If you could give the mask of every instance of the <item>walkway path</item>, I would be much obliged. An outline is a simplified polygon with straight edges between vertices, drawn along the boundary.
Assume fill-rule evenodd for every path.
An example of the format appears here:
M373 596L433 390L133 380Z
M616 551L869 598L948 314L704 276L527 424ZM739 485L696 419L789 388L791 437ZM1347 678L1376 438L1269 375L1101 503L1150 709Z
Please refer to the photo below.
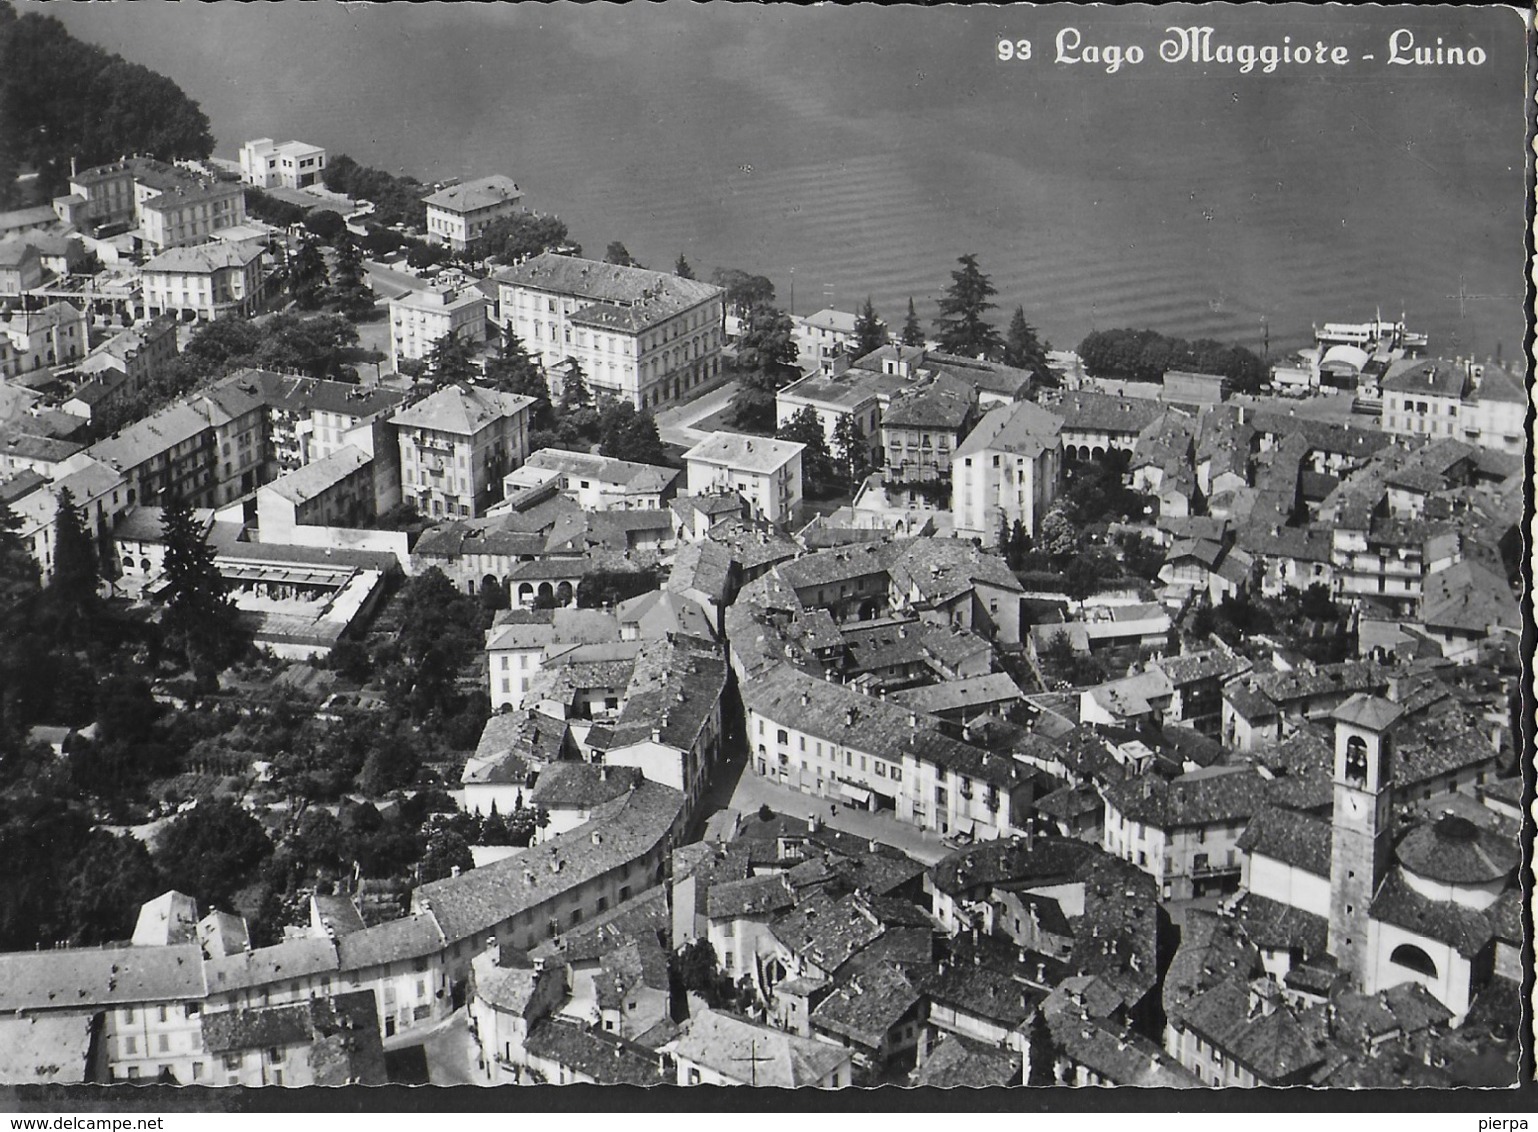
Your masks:
M734 379L719 386L693 401L665 409L656 415L659 433L663 442L689 448L708 436L708 432L692 427L698 422L725 408L741 387Z

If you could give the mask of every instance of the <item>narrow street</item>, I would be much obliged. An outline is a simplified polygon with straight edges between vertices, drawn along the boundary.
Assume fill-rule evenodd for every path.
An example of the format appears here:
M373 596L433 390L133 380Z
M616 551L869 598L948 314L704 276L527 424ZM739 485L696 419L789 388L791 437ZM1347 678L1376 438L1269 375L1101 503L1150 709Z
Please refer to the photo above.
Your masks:
M747 751L735 740L730 743L705 800L705 812L709 814L702 836L707 839L728 839L734 816L752 814L766 804L776 813L805 818L815 816L824 825L846 833L892 845L923 864L932 864L952 852L937 835L926 832L887 813L873 814L862 809L807 794L763 778L747 769Z

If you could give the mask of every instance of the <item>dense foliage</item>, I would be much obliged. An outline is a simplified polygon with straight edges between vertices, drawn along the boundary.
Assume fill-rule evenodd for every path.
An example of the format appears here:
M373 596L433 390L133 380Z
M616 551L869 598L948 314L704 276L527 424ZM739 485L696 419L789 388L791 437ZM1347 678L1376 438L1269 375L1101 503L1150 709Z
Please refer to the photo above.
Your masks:
M570 243L567 226L558 216L521 212L493 221L469 249L468 258L511 264L547 251L562 251L580 255L581 247Z
M1253 391L1268 378L1265 363L1247 348L1206 339L1191 341L1164 335L1152 330L1114 329L1092 332L1079 344L1078 353L1089 376L1158 383L1169 369L1229 376L1240 391Z
M16 173L22 164L38 170L37 187L45 199L66 192L71 159L84 168L138 153L166 160L209 157L215 144L206 115L172 80L94 45L75 39L55 17L32 12L18 16L12 4L0 1L0 208L16 205Z
M383 226L399 225L418 230L426 230L426 207L422 199L430 193L425 185L410 176L395 176L378 169L362 166L347 154L339 154L329 162L321 177L326 188L354 199L368 200L375 205L371 218Z

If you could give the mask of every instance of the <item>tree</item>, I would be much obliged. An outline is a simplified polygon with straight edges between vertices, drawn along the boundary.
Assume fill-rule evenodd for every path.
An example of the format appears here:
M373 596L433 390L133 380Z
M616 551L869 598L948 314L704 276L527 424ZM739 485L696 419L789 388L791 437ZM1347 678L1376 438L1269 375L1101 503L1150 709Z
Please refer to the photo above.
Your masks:
M871 298L868 296L855 321L853 346L855 358L863 357L878 349L888 341L887 329L877 316Z
M418 243L411 248L407 255L406 263L410 267L420 270L446 262L452 257L452 252L443 245L427 243Z
M834 453L841 473L853 488L857 488L871 471L872 465L869 441L857 425L852 415L847 413L839 416L833 431Z
M95 602L99 577L99 561L93 541L87 532L81 510L75 504L72 493L65 487L58 495L55 533L54 570L49 590L73 628L78 628L79 620L88 615Z
M310 234L302 239L298 252L291 258L289 286L291 296L301 310L316 310L321 306L328 283L328 270L317 241Z
M262 344L264 336L257 324L245 318L227 317L208 323L200 324L193 334L184 352L186 357L199 363L206 369L223 367L230 363L237 365L243 360L255 354Z
M1006 330L1003 357L1004 363L1017 368L1030 370L1038 380L1047 380L1051 378L1046 355L1048 345L1040 341L1036 331L1026 320L1023 308L1018 305Z
M718 268L712 274L711 283L724 289L726 302L737 315L744 316L756 305L772 303L775 297L775 289L771 281L764 276L751 274L736 268Z
M369 753L357 778L358 790L369 797L381 797L414 781L420 767L420 762L416 754L400 736L388 736Z
M117 836L101 829L88 830L73 852L64 874L61 911L70 944L90 945L125 939L132 933L140 905L165 890L152 856L141 840L129 835Z
M600 416L601 443L599 451L603 456L640 463L666 465L666 453L654 418L648 410L637 411L630 402L616 400Z
M718 960L713 946L708 939L700 937L687 944L672 956L670 965L672 975L684 990L699 995L712 1007L718 1004L721 997L719 991L720 977Z
M314 209L305 216L303 223L305 228L322 241L330 242L347 232L346 222L338 212L330 209Z
M519 847L526 847L531 843L537 831L548 827L551 819L544 807L520 805L506 818L506 829L509 844Z
M374 311L374 295L365 283L362 256L359 246L345 230L335 239L335 267L331 275L329 294L329 302L339 313L354 321L364 319Z
M206 543L190 506L180 500L169 500L161 517L165 547L164 564L166 607L162 623L169 643L182 653L189 667L201 674L211 675L234 657L242 646L244 633L234 606L228 600L226 583L216 564L214 553Z
M1054 504L1043 518L1041 526L1041 542L1043 551L1054 558L1065 558L1077 553L1080 545L1080 532L1073 518L1062 504Z
M742 327L738 339L738 361L740 370L755 371L759 383L772 389L777 387L785 369L793 364L797 356L797 348L794 338L794 325L788 315L767 303L760 302L750 306L742 317Z
M803 405L775 434L781 440L790 440L805 446L801 451L801 473L806 481L806 495L829 495L835 490L837 474L831 452L827 451L827 436L823 429L823 420L811 405Z
M546 216L529 213L516 213L511 216L499 219L489 224L475 243L474 259L494 259L502 264L515 263L544 252L571 247L567 225L557 216Z
M350 855L347 837L339 820L326 810L312 805L304 811L297 825L285 840L283 846L297 863L307 871L339 869L345 865Z
M262 826L252 815L227 800L206 800L171 821L162 834L153 854L168 886L192 896L205 908L228 907L234 894L250 884L261 864L271 855L273 846Z
M901 344L907 346L922 346L924 342L924 336L912 297L910 296L908 302L908 313L901 332L900 339Z
M332 313L301 315L291 311L269 316L260 326L258 344L251 354L226 362L226 369L251 366L283 372L301 372L310 376L336 378L342 373L344 361L350 357L359 340L358 330L346 317Z
M504 330L496 356L485 363L485 380L488 385L502 392L529 396L536 401L532 414L531 428L544 428L549 426L550 402L549 386L542 368L530 357L510 323Z
M694 271L682 252L680 252L674 267L674 274L679 277L685 279L695 279Z
M427 376L435 387L470 381L477 374L468 345L460 337L457 330L451 330L433 343L427 358Z
M563 370L559 405L563 414L592 407L593 398L586 381L586 375L579 361L574 357L568 356L562 364Z
M609 243L605 252L605 262L622 266L639 267L641 266L631 255L623 243L617 240Z
M941 351L967 357L995 357L1002 353L1004 343L996 329L985 320L984 315L996 305L987 300L997 292L989 278L981 272L974 253L959 257L960 269L951 273L952 282L939 302L940 317L935 322Z
M441 828L434 830L429 834L418 872L418 883L426 883L453 875L456 869L463 873L474 868L474 861L469 845L464 837L451 829Z
M807 494L825 495L834 487L835 471L833 459L829 451L823 425L815 407L806 404L794 414L781 426L776 435L778 439L800 443L804 446L801 456L803 476L807 485Z
M15 192L15 174L25 166L37 172L36 193L43 201L66 192L72 160L82 169L115 160L125 154L139 154L169 161L181 158L204 158L212 154L214 141L206 114L172 80L96 45L73 38L57 18L32 11L18 17L11 5L0 5L0 133L0 194Z

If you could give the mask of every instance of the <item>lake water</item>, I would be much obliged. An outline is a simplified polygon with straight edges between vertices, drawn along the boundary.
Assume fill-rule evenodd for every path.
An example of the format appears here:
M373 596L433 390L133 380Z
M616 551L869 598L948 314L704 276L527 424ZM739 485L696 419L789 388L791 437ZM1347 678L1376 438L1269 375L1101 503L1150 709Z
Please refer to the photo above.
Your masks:
M831 304L850 311L869 293L888 323L899 324L911 294L927 323L957 255L974 251L999 290L1000 324L1017 302L1054 345L1072 348L1091 327L1132 326L1260 344L1265 323L1274 350L1306 344L1312 322L1405 313L1438 352L1520 355L1523 330L1522 22L1512 11L1298 7L1181 9L784 7L747 5L260 4L180 5L47 5L76 34L172 76L208 113L225 157L251 136L296 137L381 167L432 178L506 172L523 186L529 206L562 214L590 255L619 238L642 263L667 269L682 250L702 275L723 264L768 274L801 313ZM1213 25L1215 42L1347 44L1353 63L1241 74L1234 65L1161 63L1157 51L1167 25ZM1393 29L1484 50L1483 67L1429 68L1386 66ZM1053 64L1053 37L1070 24L1085 41L1141 45L1148 58L1122 70ZM1030 62L997 60L999 37L1032 40Z

